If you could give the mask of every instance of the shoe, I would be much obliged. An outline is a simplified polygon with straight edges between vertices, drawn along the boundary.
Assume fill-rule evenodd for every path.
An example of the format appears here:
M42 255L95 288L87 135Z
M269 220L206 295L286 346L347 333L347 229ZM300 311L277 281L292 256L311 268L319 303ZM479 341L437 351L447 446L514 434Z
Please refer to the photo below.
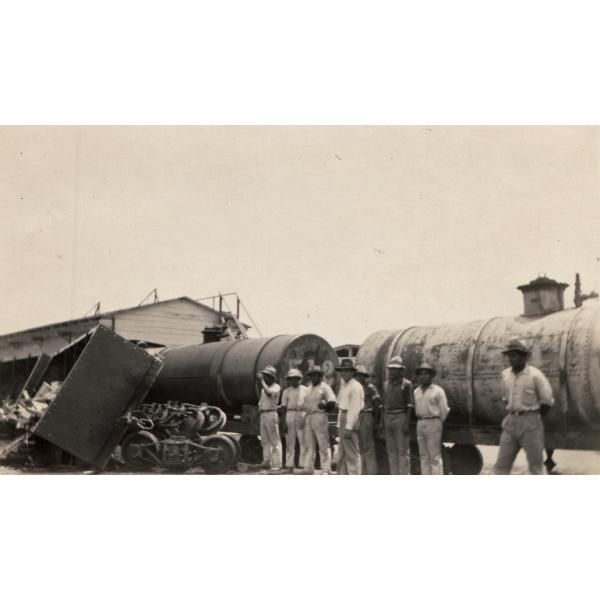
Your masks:
M293 474L294 472L294 468L292 467L286 467L284 471L289 474Z
M322 470L321 475L331 475L331 473L327 471L323 471Z
M268 471L269 474L280 474L282 471L282 469L280 468L270 468Z

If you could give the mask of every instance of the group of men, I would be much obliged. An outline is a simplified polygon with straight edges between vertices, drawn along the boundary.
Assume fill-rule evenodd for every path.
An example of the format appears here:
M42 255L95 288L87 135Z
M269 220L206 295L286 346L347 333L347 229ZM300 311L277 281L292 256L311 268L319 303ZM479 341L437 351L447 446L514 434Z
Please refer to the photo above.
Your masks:
M275 367L268 366L257 375L262 387L259 403L260 433L263 450L263 467L274 473L282 472L282 444L280 434L280 418L286 439L286 470L293 474L296 442L300 450L299 465L304 474L314 474L316 450L318 446L322 474L332 474L328 413L337 405L339 446L337 474L378 474L375 446L376 431L380 427L384 435L390 475L410 475L410 423L415 419L421 474L430 475L443 474L442 445L443 425L450 411L444 388L432 382L437 370L431 365L423 362L416 368L417 386L405 378L405 366L400 356L394 356L386 366L388 374L381 394L374 384L367 381L370 375L366 368L346 358L338 368L342 381L337 397L324 379L325 374L319 365L310 368L306 374L310 381L308 386L302 385L303 374L297 369L288 370L286 377L286 387L282 392ZM511 340L503 351L511 365L501 373L507 414L503 421L499 452L494 472L498 474L509 474L520 447L525 450L531 473L541 474L543 470L544 431L542 418L554 402L550 384L541 371L528 364L529 351L519 340Z

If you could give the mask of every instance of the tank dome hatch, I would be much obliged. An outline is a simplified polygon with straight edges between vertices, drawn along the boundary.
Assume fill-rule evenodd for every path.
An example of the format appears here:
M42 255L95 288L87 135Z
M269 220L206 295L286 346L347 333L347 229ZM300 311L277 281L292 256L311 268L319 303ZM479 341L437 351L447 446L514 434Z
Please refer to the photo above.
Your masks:
M570 285L565 283L561 283L544 275L541 275L527 284L522 285L517 288L522 292L524 304L524 316L531 317L543 315L562 310L564 310L564 290Z

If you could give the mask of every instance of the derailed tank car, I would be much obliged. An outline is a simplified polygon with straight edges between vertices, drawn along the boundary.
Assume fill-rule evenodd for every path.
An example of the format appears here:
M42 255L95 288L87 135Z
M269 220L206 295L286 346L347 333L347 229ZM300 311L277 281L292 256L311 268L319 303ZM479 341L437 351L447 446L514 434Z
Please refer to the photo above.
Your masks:
M424 361L435 364L437 369L436 382L445 389L451 410L444 428L444 442L454 444L449 451L453 471L463 473L478 473L483 463L476 444L498 444L501 431L501 423L506 413L502 399L501 372L507 365L501 352L509 338L520 338L531 350L530 363L542 370L551 383L556 403L545 418L546 448L600 450L600 307L596 305L583 307L576 301L577 308L564 310L563 293L567 286L545 277L541 277L519 288L524 294L525 314L518 317L498 317L464 323L429 327L410 327L399 330L379 331L368 337L359 350L358 361L373 373L375 385L382 386L386 375L385 365L393 355L400 355L407 367L407 378L414 379L416 365Z
M242 434L241 442L243 455L249 460L260 458L258 407L260 388L256 374L269 364L276 368L280 385L285 383L285 373L291 368L298 368L304 373L315 364L321 365L326 374L325 380L337 390L338 378L335 368L338 364L338 356L329 343L319 336L311 334L295 335L280 335L268 338L251 338L182 346L167 347L159 352L164 364L146 399L148 403L180 402L197 404L205 402L218 407L227 414L226 431Z

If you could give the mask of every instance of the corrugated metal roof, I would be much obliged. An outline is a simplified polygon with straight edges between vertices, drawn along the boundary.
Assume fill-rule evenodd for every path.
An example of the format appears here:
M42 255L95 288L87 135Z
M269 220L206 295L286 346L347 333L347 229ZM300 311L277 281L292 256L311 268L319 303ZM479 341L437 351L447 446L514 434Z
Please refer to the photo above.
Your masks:
M6 334L0 335L0 341L31 334L51 329L57 329L84 323L92 323L124 313L142 310L149 307L153 307L162 304L177 302L187 302L205 309L213 313L218 315L219 311L186 296L160 301L154 303L135 306L97 314L87 317L49 324L44 326L40 326ZM222 312L225 315L230 313Z

